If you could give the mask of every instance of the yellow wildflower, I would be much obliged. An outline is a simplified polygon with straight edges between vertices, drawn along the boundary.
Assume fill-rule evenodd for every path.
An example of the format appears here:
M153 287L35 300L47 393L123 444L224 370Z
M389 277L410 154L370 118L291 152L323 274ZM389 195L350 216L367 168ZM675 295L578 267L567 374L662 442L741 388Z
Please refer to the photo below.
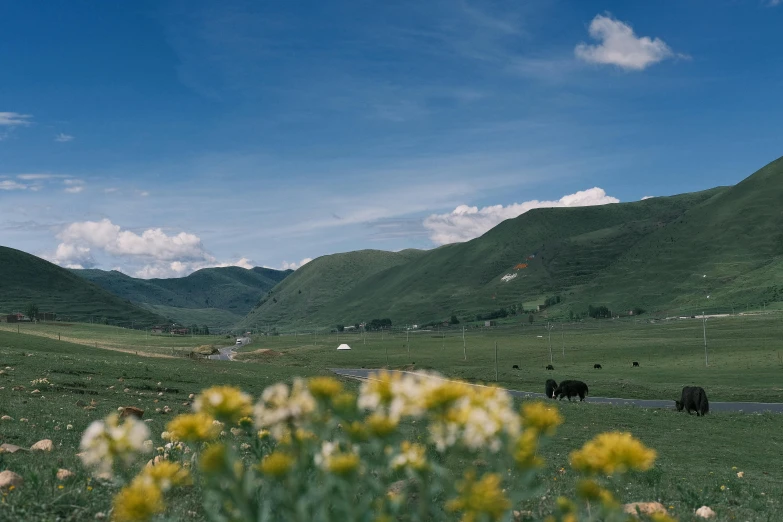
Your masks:
M332 377L314 377L309 379L308 386L310 393L314 396L318 398L326 399L334 397L341 393L343 389L343 385L336 379Z
M192 414L183 414L178 416L168 423L167 430L172 440L191 442L200 442L212 440L218 437L220 430L220 425L214 423L214 419L209 415L202 412Z
M258 438L262 440L269 438L271 435L269 431L265 429L263 429L258 431Z
M112 519L117 522L133 522L146 521L150 519L155 515L164 511L164 507L161 490L151 481L134 479L131 484L123 488L114 498Z
M466 522L487 518L493 521L500 520L511 507L511 503L506 497L501 488L502 477L495 473L487 473L477 482L474 470L469 470L464 475L464 479L457 484L458 497L447 502L446 507L447 511L463 513L461 521Z
M252 400L250 396L242 391L238 388L230 386L215 386L205 390L195 399L193 407L196 412L204 413L214 418L230 424L235 424L242 418L252 415Z
M577 492L579 496L587 500L599 501L607 507L616 507L617 503L610 492L602 487L594 481L590 480L582 480L577 485Z
M279 441L284 435L289 423L298 423L305 417L315 411L316 405L315 400L302 379L296 378L291 389L286 385L280 382L265 389L260 400L255 406L254 415L257 427L269 429L273 437Z
M434 410L449 406L458 400L469 395L471 391L471 387L465 383L453 381L444 381L431 389L424 399L424 404L427 409Z
M356 408L357 397L354 393L348 392L341 392L332 398L332 404L337 411L345 412L352 411Z
M590 473L603 473L607 474L622 473L630 469L644 471L652 467L656 457L656 452L646 447L629 433L612 432L600 434L586 444L579 450L572 452L570 456L572 467L578 470Z
M268 475L279 478L287 474L291 469L294 463L294 458L283 452L276 451L264 457L258 467L259 470Z
M513 456L516 462L521 468L525 469L542 466L543 460L537 456L538 442L539 433L533 429L527 429L518 438L515 443L513 452Z
M410 468L416 470L422 470L427 468L428 464L426 458L426 450L424 446L407 441L403 441L400 448L400 453L390 460L390 466L394 469Z
M227 450L224 444L213 444L206 448L202 453L200 457L200 466L203 471L207 473L215 473L225 468L226 464L226 454Z
M524 424L527 427L535 429L544 434L549 435L553 435L556 427L562 424L562 418L559 412L556 408L548 406L541 402L525 403L522 409L522 413Z
M357 421L353 421L351 424L347 425L344 429L350 438L358 442L361 441L365 441L368 439L369 435L367 427L363 424Z
M320 452L316 454L314 458L315 464L327 471L340 475L346 475L351 473L357 469L360 463L357 446L350 446L347 451L342 451L340 447L339 443L323 442Z
M391 434L396 430L398 423L393 419L387 416L378 413L374 413L366 419L366 424L369 431L374 435L380 437L385 437Z
M179 464L168 461L162 461L152 466L148 466L142 471L142 476L147 478L164 492L168 491L171 487L190 483L190 477L188 471L182 468Z
M250 416L246 416L239 419L238 424L240 427L247 428L251 427L253 424L253 420Z

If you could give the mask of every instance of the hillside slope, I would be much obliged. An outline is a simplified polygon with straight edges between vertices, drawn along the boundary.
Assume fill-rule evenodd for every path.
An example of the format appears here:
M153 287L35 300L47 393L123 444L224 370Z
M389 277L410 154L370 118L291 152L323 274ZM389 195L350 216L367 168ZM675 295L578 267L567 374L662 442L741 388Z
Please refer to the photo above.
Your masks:
M112 324L146 326L162 322L162 317L113 294L63 268L37 257L15 249L0 246L0 313L22 312L27 304L32 303L37 305L40 312L55 312L60 319L82 321L107 319Z
M716 196L725 189L719 188L703 192L615 205L559 209L538 209L502 223L479 238L464 243L448 245L430 251L418 252L412 260L400 259L392 266L365 265L361 274L342 266L341 262L353 253L316 259L307 266L307 275L301 269L274 290L274 299L264 301L242 324L247 325L271 323L312 325L353 322L389 316L396 323L404 322L419 323L448 318L453 312L462 317L471 317L504 307L538 301L588 283L598 273L607 268L644 237L676 220L693 207ZM352 283L337 290L325 274L337 270L349 274ZM319 286L318 295L323 297L306 308L296 304L304 300L298 292L306 295L315 280ZM289 288L296 288L296 295L289 292ZM527 266L515 270L520 263ZM513 276L505 282L503 276Z
M250 270L239 267L205 268L181 278L143 280L131 277L117 271L89 270L73 270L74 273L91 281L108 291L184 324L206 324L210 326L230 326L247 314L263 295L292 272L256 267Z

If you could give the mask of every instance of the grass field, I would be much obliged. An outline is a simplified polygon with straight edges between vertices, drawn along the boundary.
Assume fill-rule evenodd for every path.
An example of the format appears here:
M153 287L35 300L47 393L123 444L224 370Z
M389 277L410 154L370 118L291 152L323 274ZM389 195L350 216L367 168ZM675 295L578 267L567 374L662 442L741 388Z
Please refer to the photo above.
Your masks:
M300 364L315 371L327 368L378 368L387 365L394 368L432 369L444 374L474 382L495 382L495 342L498 347L498 385L514 389L542 392L545 379L579 379L588 383L591 395L643 399L676 399L684 385L700 385L706 389L712 401L783 402L783 313L708 318L706 323L709 365L705 367L703 324L699 318L656 322L607 320L555 325L551 332L552 363L556 371L545 371L550 361L547 325L467 330L463 352L462 331L458 329L385 333L345 333L314 336L310 334L255 337L254 342L240 351L269 349L282 354L274 364ZM353 350L339 352L334 349L342 342L348 343ZM269 361L269 351L257 356ZM594 363L601 363L603 370L593 370ZM631 368L633 360L640 363L640 368Z
M257 337L244 351L271 350L254 356L257 362L244 363L146 357L88 346L92 342L163 354L172 348L186 351L191 338L161 338L144 345L145 334L102 326L81 325L70 334L82 344L61 342L42 335L52 335L51 326L33 325L24 334L0 330L0 368L10 367L0 377L0 414L14 418L0 423L0 441L25 447L47 437L56 445L53 454L17 453L0 457L0 469L10 469L24 476L27 484L3 497L0 520L90 520L99 512L107 513L115 486L89 480L75 456L81 434L90 422L129 404L146 410L153 436L157 437L173 414L184 412L188 395L214 383L236 384L257 397L270 382L329 372L328 367L383 367L388 352L390 367L430 368L467 380L494 381L494 344L497 340L499 384L541 392L543 379L576 377L589 383L592 395L674 399L683 384L698 383L706 388L712 400L781 400L780 323L779 315L710 319L707 324L710 367L705 370L701 321L688 320L649 324L609 321L567 326L551 333L555 372L546 372L543 367L550 359L545 329L538 327L469 332L465 337L468 360L464 362L461 332L453 331L441 339L435 331L409 334L410 357L403 333L366 335L366 344L359 334L340 334L340 341L353 345L351 352L336 352L336 334ZM539 499L518 508L546 514L559 494L573 492L575 478L568 465L568 454L595 434L609 430L628 430L659 452L657 465L651 472L624 477L610 486L621 501L661 501L681 520L690 520L694 509L706 503L719 513L718 520L779 520L783 490L783 471L776 460L783 450L783 415L714 414L703 418L668 411L561 402L557 404L566 421L543 454L546 460ZM196 486L175 498L168 514L170 520L200 520L200 488ZM76 471L76 477L60 483L53 477L58 467ZM95 410L86 410L76 403L95 401ZM173 410L168 416L153 411L165 405ZM45 377L51 385L32 385L30 381ZM641 368L631 370L631 360L640 360ZM600 362L605 370L592 370L593 362ZM414 436L427 436L408 425ZM513 363L521 366L520 372L510 370ZM30 394L36 386L42 393Z

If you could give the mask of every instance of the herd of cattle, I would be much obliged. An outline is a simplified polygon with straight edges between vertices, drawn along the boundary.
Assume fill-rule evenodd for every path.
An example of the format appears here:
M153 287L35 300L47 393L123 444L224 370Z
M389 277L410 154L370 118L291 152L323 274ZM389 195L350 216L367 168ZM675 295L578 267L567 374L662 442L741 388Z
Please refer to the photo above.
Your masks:
M696 412L697 416L703 416L709 412L709 403L704 388L698 387L687 386L682 389L680 400L675 401L677 411L685 411L689 414ZM588 386L584 382L576 380L564 380L558 384L554 379L547 379L545 385L545 394L549 398L562 400L565 396L569 401L574 397L578 397L582 402L588 394ZM600 364L595 364L593 369L602 369ZM547 370L555 370L551 364L546 367ZM635 361L632 364L633 367L639 367L639 363Z

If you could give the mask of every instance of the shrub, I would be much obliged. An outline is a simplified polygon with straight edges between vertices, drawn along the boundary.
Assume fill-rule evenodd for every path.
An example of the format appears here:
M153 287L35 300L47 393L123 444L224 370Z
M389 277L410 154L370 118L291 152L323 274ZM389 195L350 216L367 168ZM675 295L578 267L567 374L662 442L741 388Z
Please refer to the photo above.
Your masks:
M511 512L521 501L542 495L535 473L544 464L538 452L562 421L558 408L538 402L527 402L517 411L508 392L494 387L476 387L426 374L380 373L362 384L358 395L344 389L341 382L328 376L294 381L293 385L278 383L265 389L258 403L236 388L224 386L207 389L194 401L194 413L175 417L161 436L166 445L157 449L161 457L134 476L129 473L135 458L151 448L146 424L130 417L120 425L116 415L94 424L84 433L83 460L97 471L112 471L123 486L114 500L113 520L148 520L164 513L167 495L198 480L204 484L204 511L208 520L341 520L345 521L396 520L412 521L437 520L489 521L512 520ZM626 520L613 496L595 480L598 475L650 469L656 454L626 433L601 434L571 455L572 468L585 476L576 491L577 501L560 498L547 521ZM429 437L409 440L405 435L412 423ZM449 469L446 462L463 462L459 470Z

